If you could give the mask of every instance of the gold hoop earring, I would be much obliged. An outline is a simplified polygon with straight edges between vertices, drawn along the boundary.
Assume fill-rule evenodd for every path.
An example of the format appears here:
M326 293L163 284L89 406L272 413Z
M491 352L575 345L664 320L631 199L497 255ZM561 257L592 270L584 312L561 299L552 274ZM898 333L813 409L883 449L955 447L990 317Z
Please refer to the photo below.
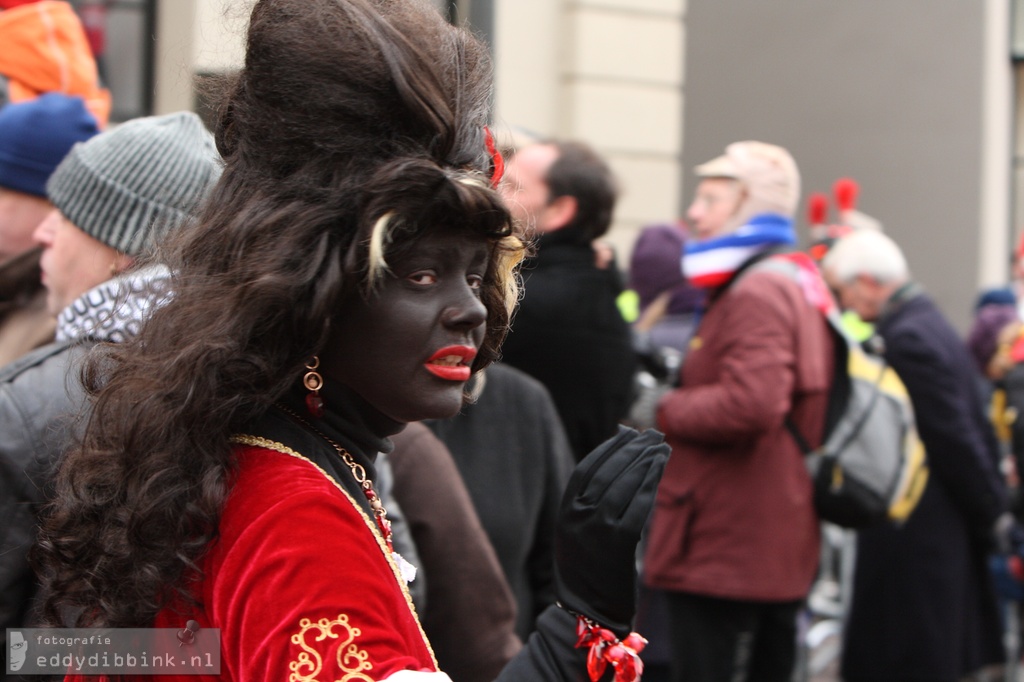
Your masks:
M320 363L318 356L313 356L311 362L305 365L307 372L303 378L303 385L309 392L304 399L308 410L313 417L320 418L324 415L324 402L319 393L324 383L323 377L316 371L319 367Z

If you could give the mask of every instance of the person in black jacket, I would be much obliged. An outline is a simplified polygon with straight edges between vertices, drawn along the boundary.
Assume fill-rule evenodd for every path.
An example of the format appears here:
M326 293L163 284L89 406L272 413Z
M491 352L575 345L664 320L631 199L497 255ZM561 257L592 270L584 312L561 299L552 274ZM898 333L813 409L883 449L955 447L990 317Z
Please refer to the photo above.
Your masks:
M636 361L629 328L616 306L616 298L623 288L615 263L600 263L592 244L609 230L616 199L616 182L607 164L589 147L579 142L550 141L525 146L510 159L503 191L515 218L536 236L536 254L523 265L524 293L502 352L503 361L538 379L550 391L577 461L616 431L616 426L629 410Z
M503 363L496 363L474 378L470 385L474 401L453 418L429 420L425 423L449 449L468 490L486 533L492 543L517 603L516 632L525 641L534 628L536 619L548 604L555 599L554 566L554 530L561 497L574 463L568 442L549 393L537 380Z
M822 262L827 280L839 294L844 307L851 308L865 320L874 322L885 347L884 356L905 384L914 408L919 432L927 452L931 477L919 504L904 526L884 525L863 530L858 535L853 596L845 634L842 676L849 682L899 679L958 680L988 665L1002 662L1001 628L992 578L986 563L989 552L1008 549L1015 525L1008 513L1005 485L998 471L999 449L982 405L967 347L924 290L911 280L903 254L893 241L878 231L861 231L840 239Z

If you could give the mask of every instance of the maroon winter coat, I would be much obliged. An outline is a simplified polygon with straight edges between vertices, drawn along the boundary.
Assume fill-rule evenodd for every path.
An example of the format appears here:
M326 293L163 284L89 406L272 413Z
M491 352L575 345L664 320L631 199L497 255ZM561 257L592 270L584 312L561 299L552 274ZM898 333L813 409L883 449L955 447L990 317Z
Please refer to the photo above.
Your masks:
M787 601L804 598L814 578L819 558L819 521L813 506L811 483L800 450L784 422L788 414L810 444L820 444L833 363L833 342L823 315L807 303L798 284L778 273L750 271L713 302L703 318L681 371L682 387L666 396L659 407L658 422L673 450L660 486L648 538L644 570L647 585L667 590L746 601Z

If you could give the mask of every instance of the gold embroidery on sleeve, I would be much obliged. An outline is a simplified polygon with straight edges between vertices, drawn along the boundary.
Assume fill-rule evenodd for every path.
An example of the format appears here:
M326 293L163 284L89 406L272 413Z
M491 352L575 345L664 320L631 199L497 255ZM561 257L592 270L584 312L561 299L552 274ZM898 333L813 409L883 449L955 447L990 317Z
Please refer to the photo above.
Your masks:
M318 676L323 668L323 660L319 651L311 644L329 639L338 639L344 635L343 639L338 643L336 657L339 670L345 673L334 682L375 682L362 671L371 670L373 666L368 660L368 653L358 648L353 641L362 634L359 628L350 625L348 615L340 614L337 619L330 621L326 618L322 618L315 622L308 618L300 619L300 632L291 635L291 642L303 649L289 666L291 672L288 682L318 682ZM307 640L307 634L315 630L313 640ZM342 631L335 632L335 626L341 626Z

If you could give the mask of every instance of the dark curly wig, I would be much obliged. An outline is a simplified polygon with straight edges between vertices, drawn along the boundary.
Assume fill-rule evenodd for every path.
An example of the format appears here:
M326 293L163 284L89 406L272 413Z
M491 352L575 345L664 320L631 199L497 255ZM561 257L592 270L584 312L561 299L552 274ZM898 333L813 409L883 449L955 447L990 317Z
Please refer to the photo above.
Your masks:
M473 367L478 371L496 358L518 293L516 268L525 247L511 232L509 215L490 183L495 161L486 149L484 128L490 104L490 66L485 48L472 36L445 23L431 6L412 0L260 0L252 10L244 69L227 85L215 137L226 169L197 220L165 243L163 256L174 273L174 299L154 314L137 339L124 344L98 347L82 374L93 404L81 443L69 453L58 476L56 500L46 520L37 556L52 593L46 609L52 620L71 609L79 626L146 626L171 598L190 595L188 580L199 575L198 562L215 535L234 465L228 436L259 416L297 380L306 361L320 350L342 301L353 295L369 295L392 259L415 245L419 235L441 224L487 235L492 255L482 294L488 313L486 339Z

